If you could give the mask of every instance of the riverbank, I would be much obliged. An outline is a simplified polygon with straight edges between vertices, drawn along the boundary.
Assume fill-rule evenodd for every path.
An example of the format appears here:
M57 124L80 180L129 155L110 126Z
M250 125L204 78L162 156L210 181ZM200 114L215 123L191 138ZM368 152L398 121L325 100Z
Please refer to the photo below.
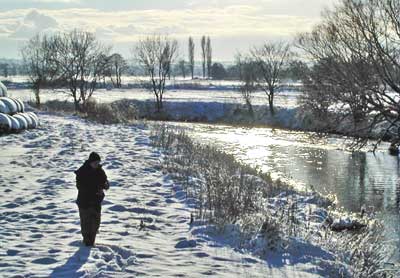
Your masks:
M202 277L207 276L230 277L326 277L331 273L346 273L345 266L338 264L334 253L296 237L300 231L294 228L295 222L283 215L283 220L292 222L277 223L272 216L268 223L263 214L254 219L255 212L253 208L263 203L264 199L248 199L247 233L257 237L244 237L242 216L237 222L205 222L206 218L199 217L195 200L199 195L188 195L192 187L176 180L182 169L190 170L196 164L186 164L187 168L177 167L177 172L172 171L172 163L179 156L168 157L152 145L157 141L154 136L164 130L155 127L151 130L143 124L138 123L131 125L122 124L104 125L83 120L77 117L40 113L41 125L37 130L0 137L0 150L2 154L0 183L2 208L0 215L0 240L9 244L0 246L0 272L7 276L56 277L131 276L150 277L159 276ZM103 207L102 223L96 247L90 249L82 245L79 227L79 219L75 203L76 191L73 171L78 168L89 152L98 151L103 158L103 166L111 182ZM285 194L278 194L286 186L270 183L266 175L264 180L246 174L256 175L256 171L229 160L227 164L242 168L244 182L252 181L253 188L258 190L269 184L269 198L265 210L276 208L277 212L293 211L296 218L308 210L303 204L314 208L320 199L314 195L296 194L291 189ZM300 210L288 210L293 204L294 197ZM228 157L221 153L216 158L222 158L218 164L224 163ZM322 211L312 209L313 214L323 216ZM285 231L293 230L292 236L287 238ZM187 156L181 156L183 162L191 161ZM169 165L169 172L163 171L163 165ZM241 180L232 176L233 185ZM210 157L211 166L216 162ZM209 177L213 179L216 175L211 173ZM191 213L195 217L191 224ZM237 199L232 207L236 209ZM143 220L144 228L139 224ZM312 224L313 220L304 222Z
M320 264L316 271L325 277L383 277L395 274L386 264L389 257L389 245L385 246L381 223L369 218L361 219L354 214L343 213L336 209L328 199L313 191L301 191L279 181L273 181L269 175L255 170L238 162L233 156L224 153L209 145L200 145L194 142L180 130L166 126L157 129L152 141L165 153L164 167L181 186L200 219L193 231L195 234L199 231L206 234L208 238L222 240L234 248L244 250L268 261L286 256L289 261L301 261L308 257L312 261L316 259ZM251 200L251 209L241 207L247 204L242 200ZM296 253L299 248L303 249L301 254Z
M359 123L356 128L354 123L351 118L344 118L340 122L336 121L337 115L332 115L329 120L317 118L311 113L298 106L282 107L279 106L275 107L275 113L272 115L265 105L253 105L251 112L246 105L237 102L200 100L196 101L183 100L177 101L165 101L162 112L158 112L155 108L155 103L151 100L123 99L124 98L111 102L92 102L88 110L85 114L90 118L99 120L103 123L116 123L123 122L129 119L140 119L158 121L191 122L195 123L224 124L233 126L252 127L265 127L308 132L314 132L320 134L328 134L346 136L353 139L353 142L348 144L350 148L356 148L365 146L371 149L375 147L373 141L379 138L384 129L383 125L368 135L363 127L368 123ZM42 104L42 109L53 112L62 111L69 113L75 113L74 105L68 100L63 101L56 99L47 101ZM369 147L368 140L372 140ZM388 136L385 140L391 140ZM35 105L31 101L30 105ZM361 142L363 144L356 145Z
M367 121L355 124L351 117L342 117L340 121L336 120L341 116L333 113L329 116L323 119L317 117L310 112L299 106L281 107L283 106L275 106L273 114L267 106L258 104L250 107L240 103L224 102L191 101L183 102L165 101L161 112L156 111L154 102L150 101L124 100L137 107L140 118L159 121L168 121L228 124L228 125L252 127L269 127L286 129L300 131L304 131L349 136L357 138L375 139L379 138L384 126L368 135L365 131L368 125Z

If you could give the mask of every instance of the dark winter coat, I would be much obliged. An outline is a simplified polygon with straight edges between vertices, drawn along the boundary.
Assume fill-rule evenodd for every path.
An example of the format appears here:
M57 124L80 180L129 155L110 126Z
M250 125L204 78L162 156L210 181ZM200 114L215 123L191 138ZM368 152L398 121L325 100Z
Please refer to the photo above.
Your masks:
M107 189L107 177L104 171L101 167L94 169L91 167L89 161L87 161L75 172L76 176L76 184L78 191L77 203L80 208L99 207L101 203L104 198L104 194L103 189Z

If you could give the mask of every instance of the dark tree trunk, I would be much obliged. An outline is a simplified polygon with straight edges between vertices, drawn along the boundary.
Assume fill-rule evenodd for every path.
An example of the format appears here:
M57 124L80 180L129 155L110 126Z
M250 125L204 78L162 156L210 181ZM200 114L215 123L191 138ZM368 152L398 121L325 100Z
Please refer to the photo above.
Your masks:
M33 90L35 95L36 105L38 107L42 106L41 105L40 92L40 84L41 83L37 82L33 85Z
M274 116L275 114L273 103L274 99L274 93L272 89L268 95L269 110L270 110L271 115Z

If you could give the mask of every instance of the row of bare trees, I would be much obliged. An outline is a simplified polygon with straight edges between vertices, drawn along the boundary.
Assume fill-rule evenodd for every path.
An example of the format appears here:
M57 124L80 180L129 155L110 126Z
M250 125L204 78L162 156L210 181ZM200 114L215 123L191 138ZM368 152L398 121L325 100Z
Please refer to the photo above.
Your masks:
M51 35L37 35L30 39L21 51L24 62L28 70L29 75L35 95L37 105L40 105L40 90L46 87L67 88L67 92L73 99L76 110L84 109L91 98L99 83L107 77L111 79L115 87L121 87L121 76L127 65L121 55L117 54L110 55L111 48L104 45L97 40L93 33L76 30L66 33L58 33Z
M340 4L334 10L326 12L323 22L314 28L312 32L301 35L298 39L298 44L315 62L305 79L306 93L304 102L320 114L328 115L327 111L333 106L340 106L340 110L346 112L344 116L350 115L354 120L356 130L367 136L378 127L385 127L380 134L380 139L392 138L394 144L400 145L400 10L400 0L341 0Z
M248 55L237 55L237 63L240 73L240 78L242 81L241 91L246 104L249 108L249 112L253 114L251 102L252 94L257 90L265 91L268 101L269 110L272 115L274 114L274 96L280 85L280 79L290 60L291 54L289 44L281 42L272 42L266 43L259 47L253 47ZM178 44L176 40L167 36L153 35L139 41L134 50L134 54L136 59L146 72L150 79L150 88L153 92L155 96L157 112L160 112L163 107L163 96L165 92L166 81L171 72L171 66L177 58L178 48ZM207 72L211 73L212 61L211 44L210 39L203 36L202 41L203 67L203 74L205 75L207 65ZM194 45L193 40L189 37L189 54L192 67L194 60ZM185 64L180 61L179 67L184 68Z
M73 99L76 110L85 109L88 103L99 84L109 78L115 87L121 87L121 76L127 67L127 63L119 53L110 54L111 48L100 43L92 33L76 30L66 33L58 33L51 35L38 35L32 38L22 50L22 56L27 67L36 98L37 105L40 105L40 89L47 87L67 88L67 92ZM251 100L252 94L257 90L263 90L267 96L270 113L274 115L274 96L280 85L280 78L290 58L289 44L281 43L266 43L262 46L252 48L247 55L238 55L237 66L243 85L241 90L247 105L252 114ZM162 111L166 82L171 74L172 66L177 61L178 51L178 44L176 40L167 36L157 35L152 35L138 41L133 50L133 55L135 59L149 78L148 88L154 93L157 112ZM209 37L203 36L201 41L203 60L203 75L211 74L212 66L212 56L211 41ZM189 65L193 77L194 63L194 50L195 46L192 38L189 38ZM185 72L186 63L181 61L177 64Z
M211 77L212 57L212 50L211 41L210 37L202 36L201 41L202 64L203 76L203 78L209 78Z
M21 52L29 74L36 100L36 104L40 107L40 91L44 88L66 89L68 94L72 97L76 110L85 110L99 84L109 78L115 87L121 88L121 77L127 67L125 59L118 53L110 54L111 48L104 45L97 40L93 33L76 30L66 33L58 33L51 35L37 35L27 42ZM163 96L165 91L166 79L171 75L171 66L177 58L178 43L175 39L171 39L167 36L153 35L139 41L133 49L134 57L149 78L149 88L155 95L157 112L163 109Z
M201 41L201 49L202 71L204 80L207 77L209 80L212 76L212 50L211 41L210 37L202 36ZM187 65L184 58L179 60L177 65L181 74L185 78L186 76L186 72L189 71L192 79L194 78L195 60L195 44L193 38L189 36L188 45L188 61Z

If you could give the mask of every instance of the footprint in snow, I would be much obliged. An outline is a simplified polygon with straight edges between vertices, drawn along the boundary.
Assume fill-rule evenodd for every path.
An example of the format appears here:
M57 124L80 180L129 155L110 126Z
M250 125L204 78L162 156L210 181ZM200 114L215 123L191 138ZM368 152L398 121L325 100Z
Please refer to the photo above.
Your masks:
M58 261L53 258L47 257L45 257L43 258L36 259L32 261L33 264L37 264L48 265L53 264L57 262Z

